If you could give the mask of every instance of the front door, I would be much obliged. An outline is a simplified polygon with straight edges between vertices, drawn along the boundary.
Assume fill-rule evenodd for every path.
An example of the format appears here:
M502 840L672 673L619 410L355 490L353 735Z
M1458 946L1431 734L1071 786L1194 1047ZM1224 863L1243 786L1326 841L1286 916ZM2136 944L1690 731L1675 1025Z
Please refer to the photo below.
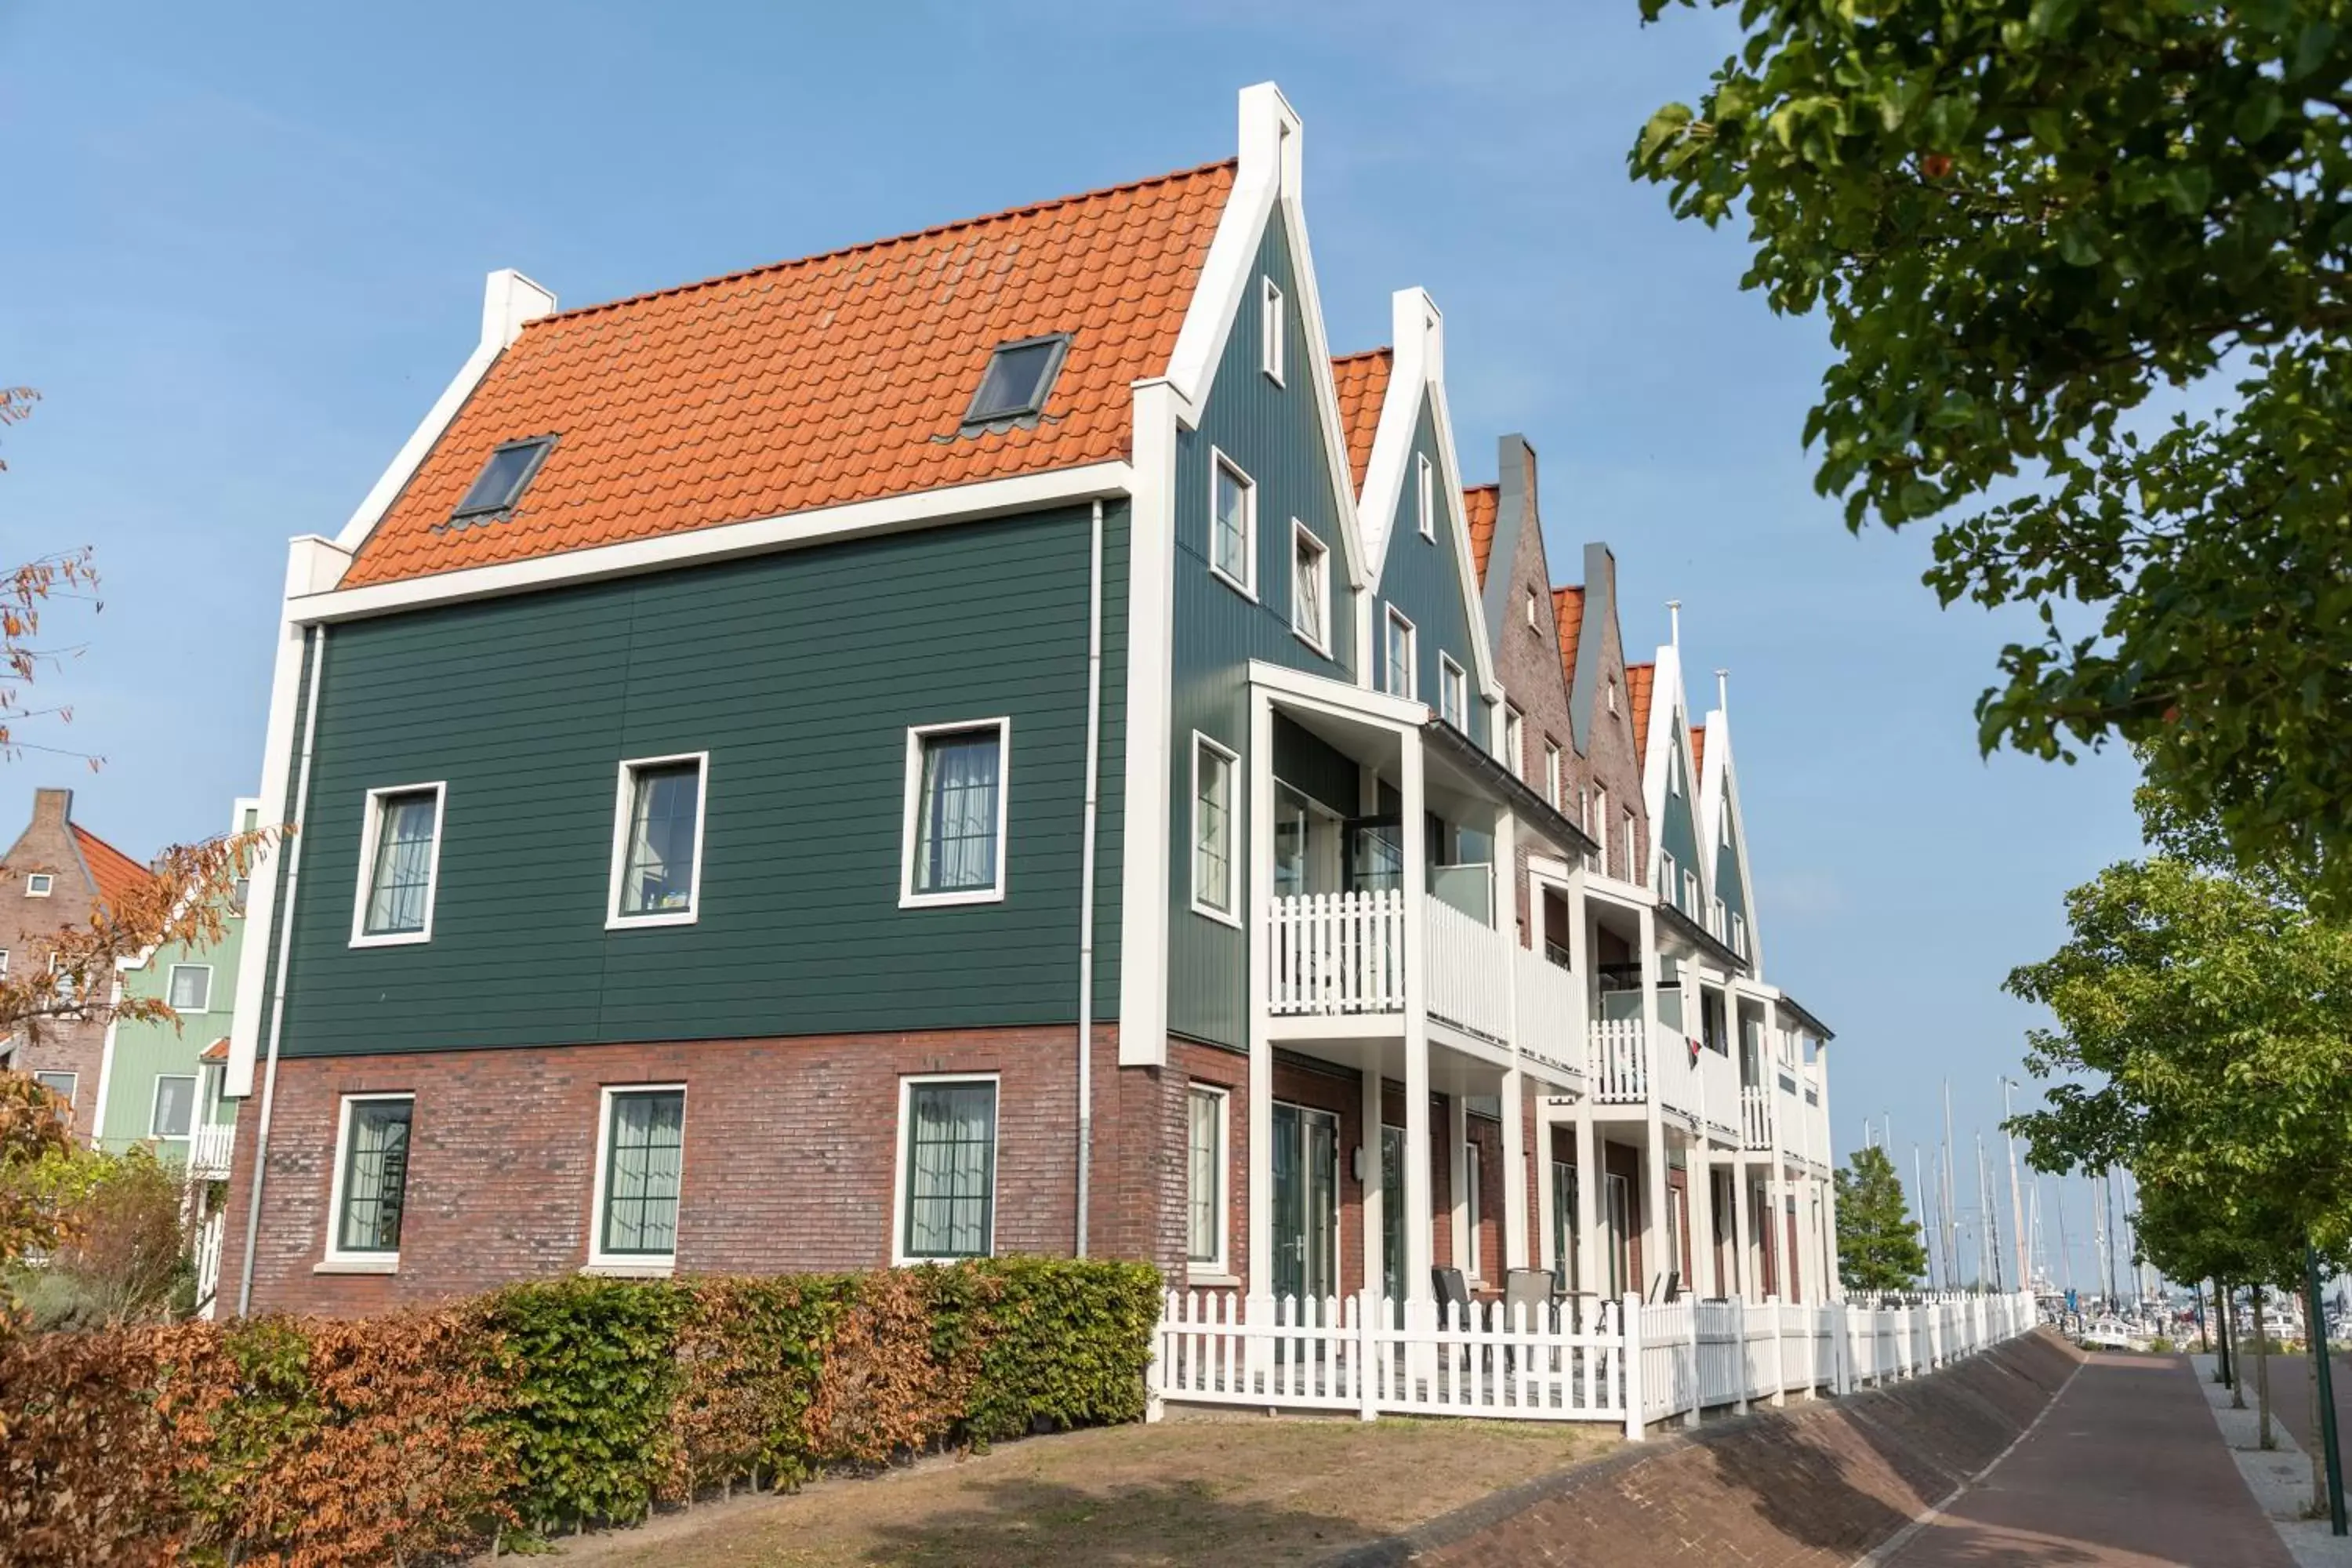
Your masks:
M1626 1281L1631 1273L1629 1254L1633 1230L1633 1219L1630 1184L1624 1176L1612 1173L1605 1175L1607 1244L1608 1294L1611 1300L1621 1299L1626 1290Z
M1317 1302L1336 1293L1337 1285L1338 1121L1330 1113L1278 1103L1273 1109L1274 1283L1276 1296Z
M1396 1311L1401 1315L1406 1295L1405 1258L1404 1130L1383 1125L1381 1137L1382 1195L1383 1267L1382 1290L1385 1297L1396 1305Z
M1555 1160L1550 1163L1553 1215L1553 1254L1561 1277L1570 1289L1581 1289L1577 1243L1577 1167L1569 1161Z

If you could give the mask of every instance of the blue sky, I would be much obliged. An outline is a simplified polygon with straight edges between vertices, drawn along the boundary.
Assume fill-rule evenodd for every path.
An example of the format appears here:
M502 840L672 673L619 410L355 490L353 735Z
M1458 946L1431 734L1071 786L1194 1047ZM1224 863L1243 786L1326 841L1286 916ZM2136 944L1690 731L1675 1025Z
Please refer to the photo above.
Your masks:
M1773 975L1840 1029L1832 1089L1841 1151L1860 1142L1864 1117L1892 1114L1896 1153L1932 1135L1948 1075L1961 1139L1991 1128L2030 1015L1997 994L2000 976L2061 939L2063 890L2137 847L2123 760L2065 768L1976 753L1969 707L2022 618L1940 610L1919 583L1927 537L1849 536L1811 483L1798 436L1827 353L1819 322L1778 321L1739 288L1740 238L1672 222L1659 193L1625 179L1623 153L1653 108L1696 92L1733 42L1725 18L1685 12L1644 30L1633 0L1543 6L960 6L28 5L0 1L0 114L6 116L10 279L0 311L0 382L35 384L47 401L0 448L0 553L95 544L105 577L103 614L58 613L49 635L88 649L43 686L76 710L71 728L29 737L105 755L101 772L37 752L6 764L5 784L72 784L79 818L137 854L216 830L257 777L272 621L289 534L335 532L475 341L483 273L513 265L575 305L1230 155L1238 88L1272 78L1305 117L1307 205L1335 351L1382 342L1391 289L1423 285L1447 312L1449 386L1466 478L1491 479L1497 434L1523 430L1540 452L1549 548L1563 574L1592 537L1616 547L1629 648L1654 647L1675 596L1693 672L1727 666L1768 959Z

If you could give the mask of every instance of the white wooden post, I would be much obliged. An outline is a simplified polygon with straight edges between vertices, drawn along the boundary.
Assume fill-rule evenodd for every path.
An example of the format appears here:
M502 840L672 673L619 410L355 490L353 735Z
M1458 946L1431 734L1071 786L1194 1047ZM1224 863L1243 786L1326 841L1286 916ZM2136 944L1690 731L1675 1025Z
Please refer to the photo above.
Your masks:
M1622 1300L1621 1356L1623 1373L1622 1379L1624 1404L1625 1436L1628 1441L1642 1441L1645 1434L1644 1396L1642 1384L1643 1354L1641 1330L1642 1298L1639 1293L1629 1292Z
M1381 1299L1369 1289L1359 1293L1357 1300L1355 1350L1360 1420L1369 1422L1377 1419L1378 1358L1381 1352L1375 1340L1375 1322Z
M1852 1310L1847 1303L1842 1301L1835 1304L1832 1325L1833 1342L1832 1351L1833 1393L1842 1397L1853 1393Z
M1769 1403L1776 1407L1784 1405L1787 1377L1784 1326L1780 1310L1780 1298L1777 1292L1767 1296L1765 1303L1770 1326L1771 1362L1771 1377Z
M1700 1315L1695 1290L1684 1303L1690 1323L1687 1346L1690 1360L1690 1406L1685 1415L1685 1426L1695 1428L1700 1424L1702 1407L1706 1401L1706 1390L1704 1384L1704 1363L1701 1351Z
M1174 1315L1178 1299L1176 1291L1164 1290L1160 1322L1155 1326L1151 1340L1151 1357L1147 1373L1147 1424L1160 1422L1164 1416L1164 1393L1167 1375L1166 1361L1169 1346L1168 1323Z

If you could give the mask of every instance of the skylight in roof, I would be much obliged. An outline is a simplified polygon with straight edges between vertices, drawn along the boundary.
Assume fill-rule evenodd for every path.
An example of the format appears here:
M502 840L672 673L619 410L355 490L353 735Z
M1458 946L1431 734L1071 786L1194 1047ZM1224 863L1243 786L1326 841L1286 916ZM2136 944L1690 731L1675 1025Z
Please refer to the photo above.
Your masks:
M1067 334L1054 334L1001 344L994 351L963 423L970 426L1021 418L1041 412L1064 358L1068 342Z
M511 509L554 443L553 436L509 442L493 450L483 469L453 512L452 518L464 518Z

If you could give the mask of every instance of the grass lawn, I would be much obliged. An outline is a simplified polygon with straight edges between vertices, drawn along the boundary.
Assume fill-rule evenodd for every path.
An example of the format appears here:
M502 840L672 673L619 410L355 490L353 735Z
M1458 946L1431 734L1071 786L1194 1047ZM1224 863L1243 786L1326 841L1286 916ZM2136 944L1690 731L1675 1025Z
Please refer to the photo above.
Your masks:
M741 1498L662 1517L642 1529L562 1542L551 1563L595 1563L600 1568L840 1568L874 1564L1010 1568L1246 1562L1254 1568L1314 1562L1339 1549L1406 1529L1491 1492L1610 1449L1617 1440L1613 1428L1529 1423L1385 1419L1376 1422L1233 1416L1173 1417L1163 1424L1085 1431L1007 1444L979 1457L934 1458L877 1477L827 1479L792 1495Z

